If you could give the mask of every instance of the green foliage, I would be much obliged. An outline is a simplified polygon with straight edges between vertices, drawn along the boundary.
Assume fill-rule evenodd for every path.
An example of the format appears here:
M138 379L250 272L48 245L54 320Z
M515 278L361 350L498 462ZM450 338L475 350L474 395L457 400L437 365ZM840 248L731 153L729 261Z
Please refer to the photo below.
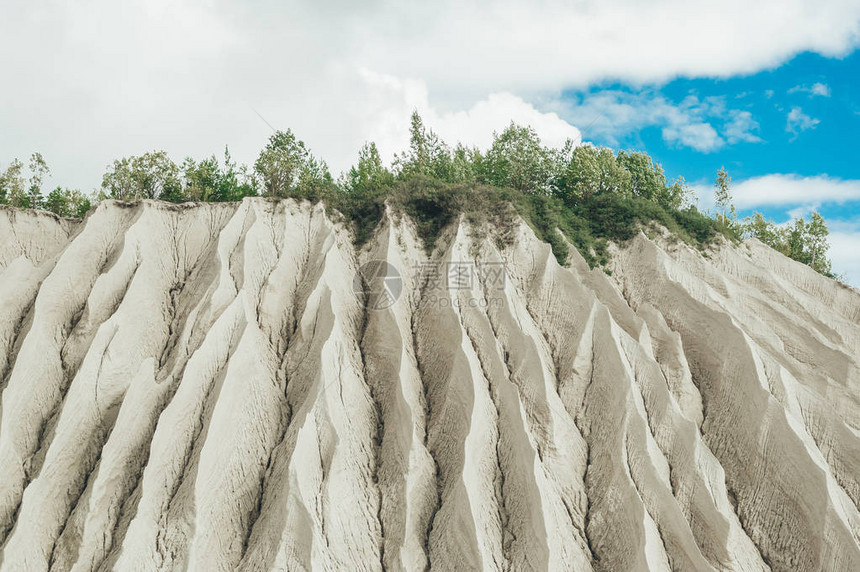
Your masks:
M657 202L640 197L627 197L609 193L595 195L572 207L571 211L578 221L580 229L577 245L581 250L590 248L595 250L592 260L586 256L592 266L605 263L605 241L623 242L632 238L640 228L652 228L658 225L667 229L672 236L694 246L703 247L711 243L721 230L716 222L701 213L694 206L679 210L668 208ZM604 241L596 247L590 243L588 237Z
M804 249L809 259L803 262L820 273L832 277L831 261L827 258L827 252L829 249L829 242L827 238L829 235L829 230L823 217L818 212L813 212L809 223L806 228L807 232Z
M356 243L362 244L369 238L384 213L385 200L395 183L395 176L384 165L375 143L371 142L365 144L360 151L358 163L350 169L340 182L342 191L332 197L335 207L353 222Z
M341 182L341 186L346 192L359 195L375 192L379 189L389 187L394 183L394 175L384 166L380 155L375 143L369 142L364 145L359 152L359 159L357 165L351 167L346 176Z
M780 251L776 246L780 240L780 232L773 221L766 219L760 212L756 212L744 221L744 230L747 235L754 237Z
M103 191L111 198L122 200L159 199L174 202L181 202L184 198L179 167L174 163L164 151L154 151L138 156L129 157L116 160L103 177L102 184Z
M388 196L388 203L394 211L406 213L416 225L418 234L428 249L432 249L443 230L463 215L470 221L476 231L481 232L487 228L493 229L497 239L506 245L510 240L517 221L516 214L521 213L530 221L534 202L552 201L552 197L524 193L511 189L466 182L452 183L429 177L416 176L399 180ZM535 227L538 235L543 236L549 225L540 225ZM547 235L558 236L553 227Z
M257 183L255 177L247 172L247 168L243 166L238 168L230 156L229 149L225 148L224 163L223 167L214 155L199 162L190 157L186 158L182 165L182 171L184 179L184 188L183 195L187 200L215 202L237 201L247 196L257 196Z
M394 165L398 178L405 179L416 176L432 177L444 181L451 182L454 178L454 168L450 148L431 130L427 129L417 111L413 111L410 123L410 145L407 151L395 156Z
M458 215L466 210L473 187L447 183L438 179L420 175L416 175L405 179L397 186L392 195L393 208L401 209L409 215L415 223L420 237L424 240L428 248L432 248L441 231L456 219Z
M41 193L45 178L51 171L40 152L32 153L28 164L29 177L25 176L24 164L17 159L13 160L7 169L0 173L0 204L6 204L19 208L34 208L46 210L65 217L84 217L91 207L91 199L78 190L71 190L58 187L45 196Z
M263 186L263 195L283 198L290 197L320 200L335 187L326 163L312 156L304 143L297 139L289 129L286 131L277 131L273 134L255 162L254 169Z
M502 244L511 239L520 216L531 225L538 237L550 244L556 257L564 264L572 243L592 267L608 264L608 242L624 243L641 230L667 229L673 238L702 248L721 236L737 241L746 233L830 276L826 222L815 212L809 222L801 218L780 228L757 213L743 224L738 223L730 193L731 177L721 168L715 183L719 214L711 219L692 206L694 194L682 178L669 183L661 166L644 153L566 143L561 150L546 148L533 129L512 123L495 137L486 154L459 144L452 149L425 125L416 111L411 116L409 149L395 156L393 170L386 167L374 142L364 144L356 162L335 184L326 166L290 130L274 132L250 170L235 164L226 148L222 163L214 156L198 160L188 157L178 167L162 150L116 160L104 175L101 196L125 200L147 198L174 201L236 201L262 192L264 196L326 202L332 213L340 213L353 230L358 246L371 237L387 208L410 215L427 247L432 248L441 232L462 215L472 222L475 233L491 229ZM40 153L31 156L29 186L23 172L23 164L16 160L0 175L0 202L20 207L33 205L66 216L84 216L92 205L81 192L58 187L42 200L41 185L49 170Z
M741 237L734 227L728 227L716 220L699 211L693 204L680 209L674 210L663 208L673 216L678 225L693 242L702 245L707 245L713 242L720 234L733 241L739 241ZM670 231L675 227L669 226Z
M776 225L773 221L766 219L761 213L757 212L745 220L742 226L744 233L748 236L754 237L785 255L809 266L825 276L834 277L831 268L831 262L827 256L829 245L827 238L829 234L829 230L823 217L818 212L813 212L808 223L803 217L798 217L784 225Z
M592 253L596 244L588 229L582 226L581 221L567 209L559 198L540 194L532 194L513 198L513 203L518 214L526 220L540 239L550 244L554 255L560 263L564 264L569 256L569 247L566 238L572 242L582 253L584 257L591 262L596 262Z
M687 185L683 176L680 176L663 190L657 201L664 206L675 209L684 209L693 205L696 201L695 192Z
M31 208L39 208L42 200L41 191L42 186L45 176L49 174L50 170L41 153L35 152L30 156L29 167L31 173L27 196L28 200L28 206Z
M484 172L484 158L478 149L471 149L467 148L461 144L458 144L453 151L451 158L450 182L459 183L473 183L477 181L480 174Z
M72 190L62 187L58 187L50 192L44 201L43 205L44 209L64 217L68 217L83 218L90 209L92 205L90 199L78 190Z
M634 196L657 202L665 206L676 208L680 207L667 184L667 179L661 166L653 161L646 153L627 151L622 150L618 152L616 160L619 165L630 173L630 185L631 191Z
M182 163L181 168L185 183L185 195L188 199L198 201L218 201L220 188L219 181L220 167L214 155L199 162L188 156Z
M715 190L715 202L720 211L719 215L723 222L729 221L726 213L734 214L735 210L731 194L731 178L723 166L717 171L717 177L714 184Z
M481 180L486 184L502 188L509 188L526 193L535 193L550 194L552 190L552 183L554 172L554 163L552 153L542 145L537 133L530 127L522 127L512 122L501 134L496 134L493 143L483 160L480 175Z
M238 168L226 148L223 167L214 155L200 161L187 157L180 166L176 165L164 151L152 152L116 160L103 177L102 188L105 197L121 200L156 199L179 203L190 200L215 202L240 200L246 196L257 195L257 184L254 175L249 175L245 166Z
M6 170L0 174L0 203L20 208L28 208L29 202L26 191L26 183L23 173L24 164L17 159L14 159Z
M584 145L573 147L570 142L561 153L557 189L557 193L569 206L591 199L594 195L609 194L624 196L631 194L632 186L632 175L618 163L611 149Z

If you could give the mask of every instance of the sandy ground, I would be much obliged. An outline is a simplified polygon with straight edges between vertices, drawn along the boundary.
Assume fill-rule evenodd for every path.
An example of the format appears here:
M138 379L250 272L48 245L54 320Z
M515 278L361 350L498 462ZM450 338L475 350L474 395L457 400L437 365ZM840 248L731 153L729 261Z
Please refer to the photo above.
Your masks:
M386 218L372 241L357 253L347 232L319 206L247 198L243 203L178 206L149 202L127 205L106 200L82 222L0 208L0 570L10 570L601 570L860 570L860 293L827 279L755 242L713 249L706 255L662 237L639 236L614 254L610 274L589 269L575 250L565 268L523 223L512 246L505 248L464 223L448 230L431 255L424 252L407 219ZM397 302L377 310L366 307L390 283L381 278L354 281L358 268L372 260L385 260L400 273Z

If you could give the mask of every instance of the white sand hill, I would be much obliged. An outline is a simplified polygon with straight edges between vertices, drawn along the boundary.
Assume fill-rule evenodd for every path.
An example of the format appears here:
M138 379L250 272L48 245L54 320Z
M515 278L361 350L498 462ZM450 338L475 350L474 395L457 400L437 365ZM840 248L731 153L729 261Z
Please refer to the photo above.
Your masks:
M386 220L370 243L357 253L347 232L319 206L250 198L239 204L103 203L83 222L3 208L0 216L0 570L519 570L860 570L860 293L825 278L754 241L701 254L684 245L640 235L613 256L611 276L588 267L574 249L569 267L562 267L524 223L507 249L463 224L442 236L432 257L425 254L406 219ZM352 289L359 264L385 259L402 274L402 295L391 307L369 311ZM448 262L506 266L506 280L480 272L454 289L436 285L431 269Z

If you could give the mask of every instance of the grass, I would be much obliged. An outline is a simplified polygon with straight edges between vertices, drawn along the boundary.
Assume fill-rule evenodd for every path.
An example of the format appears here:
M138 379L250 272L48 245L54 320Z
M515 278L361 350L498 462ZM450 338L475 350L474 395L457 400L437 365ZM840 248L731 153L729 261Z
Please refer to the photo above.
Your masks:
M733 240L739 240L737 233L692 207L680 210L672 209L640 197L625 197L609 194L597 195L573 205L567 205L560 198L471 183L447 183L431 177L414 176L391 185L350 193L333 190L302 195L294 198L307 198L314 202L321 200L340 213L353 228L356 245L361 246L371 237L382 217L387 203L395 213L408 215L414 222L427 250L432 250L442 232L462 214L466 216L478 233L488 228L500 246L511 244L519 215L528 223L540 239L550 244L557 259L564 265L569 254L569 243L574 245L592 268L605 266L609 262L608 245L610 241L621 244L633 238L640 229L666 228L673 238L702 249L713 243L718 236L724 235Z

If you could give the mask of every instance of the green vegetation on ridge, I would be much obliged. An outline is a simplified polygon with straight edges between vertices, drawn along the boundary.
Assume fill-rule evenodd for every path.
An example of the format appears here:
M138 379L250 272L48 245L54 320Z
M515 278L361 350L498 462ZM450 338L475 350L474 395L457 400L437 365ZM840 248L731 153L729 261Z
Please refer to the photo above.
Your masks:
M396 212L407 213L415 222L426 245L432 247L441 231L461 214L494 230L500 241L508 240L518 215L524 218L541 238L549 243L560 262L566 260L571 242L594 268L608 263L608 241L625 242L640 229L666 227L672 237L703 248L721 234L734 241L750 235L831 277L824 220L815 212L810 224L799 218L787 227L778 226L758 214L740 222L731 203L730 176L721 168L715 183L718 212L713 218L694 207L694 194L682 178L669 182L660 166L644 153L568 143L558 150L544 146L533 129L513 124L497 135L486 152L459 144L452 148L425 126L417 113L412 113L409 148L396 156L391 168L386 167L374 142L363 145L356 164L335 181L325 162L317 158L290 130L274 132L252 167L237 166L226 149L222 162L214 156L199 161L189 158L176 165L163 150L115 160L103 177L101 190L92 197L60 186L43 198L41 188L49 168L40 154L34 152L29 164L30 177L25 179L23 163L16 160L0 175L0 202L23 208L41 208L63 216L84 216L94 203L105 198L132 200L145 198L172 201L236 201L251 195L324 201L353 227L357 245L370 238L388 205Z

